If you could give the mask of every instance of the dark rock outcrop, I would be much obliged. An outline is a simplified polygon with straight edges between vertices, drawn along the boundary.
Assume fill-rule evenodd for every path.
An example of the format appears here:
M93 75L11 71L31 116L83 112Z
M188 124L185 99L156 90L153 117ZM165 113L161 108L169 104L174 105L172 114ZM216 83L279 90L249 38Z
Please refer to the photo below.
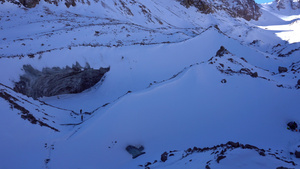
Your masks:
M300 152L299 151L295 151L295 154L296 158L300 158Z
M259 155L263 156L267 156L266 155L264 151L260 151L259 154Z
M198 9L203 13L207 14L211 13L215 13L214 12L212 4L204 0L183 0L182 3L184 5L187 7L194 6Z
M278 72L281 73L287 72L289 70L285 67L283 67L279 66L278 68Z
M288 125L289 129L293 131L297 129L298 126L296 122L292 121L294 122L290 122L286 125Z
M235 142L229 141L227 144L235 148L241 147L240 146L239 142Z
M300 78L297 82L297 83L295 87L296 89L300 89Z
M39 0L19 0L19 1L24 7L28 8L32 8L36 6L38 3L39 5Z
M187 7L194 6L200 11L205 14L214 13L220 10L227 12L230 16L235 17L243 18L246 20L258 20L258 19L261 15L260 9L258 5L256 4L254 0L180 0L182 4L186 6Z
M76 6L75 0L65 0L65 5L69 8L70 6L74 6L72 7Z
M227 157L225 156L218 156L217 161L216 159L217 163L221 162L219 161L223 159Z
M130 145L126 147L126 151L130 154L131 154L133 159L134 159L141 155L145 154L145 152L143 152L144 148L145 147L141 146L138 148L134 146Z
M226 54L230 54L230 52L223 46L222 45L218 51L217 50L216 56L221 57L225 55Z
M40 97L46 96L46 97L64 94L79 93L93 86L100 81L104 74L110 70L110 68L106 68L94 69L90 68L88 64L84 69L77 62L76 65L73 65L72 68L68 67L64 68L55 67L51 68L45 68L41 71L35 69L30 65L24 65L23 67L25 74L20 77L20 81L15 83L14 91L15 91L36 99Z
M289 168L281 166L282 167L278 167L275 169L292 169L290 168Z
M285 9L290 9L290 8L294 10L300 9L300 1L298 0L299 1L287 0L277 0L275 1L276 5L276 6L278 10Z
M211 169L209 165L207 165L206 164L205 169Z
M161 161L163 162L167 161L168 157L168 153L166 152L164 152L161 156Z
M226 79L222 79L221 82L222 83L227 83L227 80Z
M252 73L251 72L250 76L255 78L258 77L258 73L256 72Z

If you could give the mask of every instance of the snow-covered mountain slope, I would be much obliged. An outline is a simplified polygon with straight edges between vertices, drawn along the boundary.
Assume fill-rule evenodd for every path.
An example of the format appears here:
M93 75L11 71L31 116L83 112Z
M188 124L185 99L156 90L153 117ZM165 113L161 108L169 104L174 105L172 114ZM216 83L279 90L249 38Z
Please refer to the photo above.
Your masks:
M256 20L248 21L240 17L235 18L225 10L215 8L216 12L205 14L193 6L186 8L181 2L174 0L101 0L97 2L77 3L75 7L66 7L63 2L57 2L57 6L41 1L33 8L24 8L8 2L1 3L0 16L0 98L1 111L0 134L0 168L51 168L55 169L92 168L118 169L151 168L273 168L282 167L299 168L300 160L296 158L300 143L300 133L287 129L287 123L294 121L300 125L299 107L300 69L299 9L284 10L276 8L276 2L259 6L261 16ZM88 65L92 68L111 67L102 80L94 86L78 94L68 94L34 99L18 93L13 89L24 73L23 66L29 65L38 70L56 67L63 68L77 64ZM126 150L127 145L137 147L134 152L139 153L138 147L143 146L145 153L134 159ZM238 5L229 2L230 6Z

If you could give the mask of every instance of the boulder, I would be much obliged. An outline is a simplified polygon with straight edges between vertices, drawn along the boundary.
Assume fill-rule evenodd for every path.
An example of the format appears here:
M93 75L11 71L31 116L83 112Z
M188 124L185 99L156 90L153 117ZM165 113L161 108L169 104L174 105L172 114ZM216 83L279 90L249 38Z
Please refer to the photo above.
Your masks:
M296 122L292 121L294 122L290 122L287 124L289 128L293 131L297 129L298 126Z
M258 77L258 73L256 72L252 73L251 72L250 76L255 78Z
M287 72L289 70L285 67L283 67L279 66L278 68L278 72L281 73Z
M227 80L226 79L222 79L221 82L222 83L227 83Z
M261 151L259 151L259 155L264 156L266 156L265 152Z
M161 161L163 162L167 161L168 157L168 153L166 152L164 152L161 156Z
M300 158L300 152L296 150L295 153L296 158Z
M144 148L145 147L141 146L138 148L134 146L130 145L126 147L126 151L130 154L131 154L133 159L134 159L141 155L145 154L145 152L143 152Z

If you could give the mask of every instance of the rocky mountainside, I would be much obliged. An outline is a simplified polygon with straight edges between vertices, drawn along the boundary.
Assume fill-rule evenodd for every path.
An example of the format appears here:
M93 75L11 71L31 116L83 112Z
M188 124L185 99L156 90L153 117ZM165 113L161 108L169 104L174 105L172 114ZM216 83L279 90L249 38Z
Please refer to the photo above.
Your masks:
M1 0L2 4L3 3L6 1L17 5L26 7L27 8L33 8L41 2L41 0ZM68 7L73 6L73 7L76 6L76 3L81 3L86 4L84 3L90 4L90 2L89 0L85 1L84 0L80 1L72 0L45 0L46 3L52 4L57 6L60 4L58 3L63 3L64 5Z
M276 1L275 0L276 6L279 10L284 9L291 9L295 10L300 9L300 0L277 0Z
M190 6L194 6L202 12L207 14L209 13L213 13L219 11L224 11L226 12L233 17L238 17L243 18L249 21L250 20L258 20L260 16L261 15L259 6L255 2L254 0L181 0L182 4L183 4L188 7Z

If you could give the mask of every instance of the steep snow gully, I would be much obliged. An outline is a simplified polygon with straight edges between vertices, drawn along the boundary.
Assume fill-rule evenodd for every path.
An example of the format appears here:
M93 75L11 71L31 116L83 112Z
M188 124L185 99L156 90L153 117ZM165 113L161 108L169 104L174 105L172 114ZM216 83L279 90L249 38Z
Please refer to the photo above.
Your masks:
M55 169L99 169L153 169L157 168L172 169L193 168L216 169L247 169L260 168L281 169L300 168L300 103L300 35L300 0L278 0L265 4L257 4L252 0L118 0L76 1L0 0L0 145L0 169L40 168Z

